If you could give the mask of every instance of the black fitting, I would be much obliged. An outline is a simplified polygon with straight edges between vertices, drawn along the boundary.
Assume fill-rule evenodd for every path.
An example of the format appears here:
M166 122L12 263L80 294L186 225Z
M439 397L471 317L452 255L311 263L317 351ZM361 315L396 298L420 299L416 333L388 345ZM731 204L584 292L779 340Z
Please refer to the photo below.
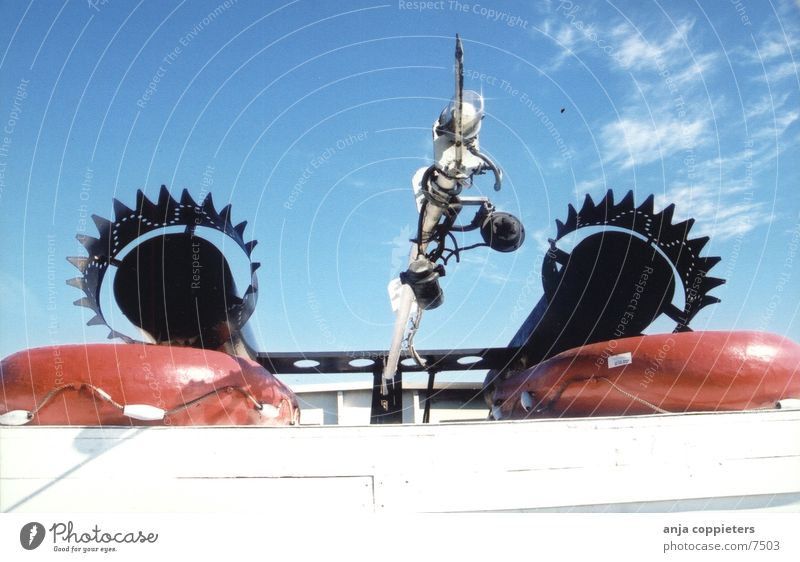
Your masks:
M525 240L525 232L522 223L514 216L509 213L503 212L490 212L483 221L480 230L485 243L495 250L504 253L513 251L519 248Z
M423 310L435 309L443 303L443 293L439 284L439 277L444 276L445 272L442 265L435 266L431 261L424 257L420 257L413 261L409 266L408 270L400 274L401 283L409 285L413 292L418 306Z

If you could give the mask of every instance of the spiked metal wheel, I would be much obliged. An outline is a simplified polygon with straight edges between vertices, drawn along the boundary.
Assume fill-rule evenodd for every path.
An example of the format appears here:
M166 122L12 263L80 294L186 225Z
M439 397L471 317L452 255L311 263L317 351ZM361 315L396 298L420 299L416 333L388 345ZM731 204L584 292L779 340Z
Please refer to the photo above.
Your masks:
M722 278L708 277L708 272L720 261L720 257L701 257L700 253L709 240L707 236L689 239L689 232L695 222L693 218L672 225L675 204L671 204L658 213L654 213L654 195L649 195L639 207L635 207L633 191L629 191L618 203L614 204L613 193L611 189L596 205L588 193L579 212L569 204L566 222L556 221L558 235L552 243L553 249L545 259L545 270L550 274L544 281L547 294L560 280L560 274L554 273L553 260L563 266L569 262L570 255L555 249L555 243L567 235L585 227L600 226L616 227L638 235L648 244L655 248L669 261L683 285L685 305L682 311L670 302L663 303L660 311L676 322L676 332L689 330L688 324L702 308L720 301L717 297L707 295L709 291L725 282Z
M196 324L205 322L235 328L244 325L255 307L258 287L255 273L260 264L250 261L250 284L241 296L237 294L227 261L212 243L194 234L198 226L223 232L239 246L249 260L257 241L245 241L243 237L246 221L233 226L230 219L230 204L217 212L210 193L198 204L185 189L179 202L172 197L166 187L162 185L157 202L150 201L141 190L137 191L135 210L114 199L113 203L115 216L113 222L96 215L91 215L99 232L99 238L83 235L76 236L88 253L88 257L71 257L67 258L82 274L66 282L82 291L86 295L74 302L95 312L87 325L106 325L110 328L109 339L118 338L131 343L134 339L113 329L107 322L100 300L100 290L109 267L114 266L118 269L114 284L115 297L125 315L159 342L192 337L203 334ZM143 239L147 234L182 225L185 231L178 233L163 232L158 236ZM206 284L185 282L200 277L200 271L205 276ZM203 264L198 263L201 251L205 259ZM223 301L210 305L211 300L219 300L221 295Z
M701 257L700 253L708 241L707 237L688 239L694 219L673 224L674 205L669 205L658 213L654 213L654 195L648 196L640 206L635 207L633 192L629 191L618 203L614 202L613 193L609 191L597 204L587 195L579 212L570 204L566 221L556 221L557 234L543 260L542 275L544 295L523 323L510 343L511 347L519 349L515 360L505 370L489 370L484 384L488 397L497 377L505 378L517 371L536 364L568 349L599 342L638 336L662 314L676 323L674 332L690 331L689 324L701 309L720 300L707 293L725 281L708 275L708 271L721 260L717 257ZM601 227L599 231L577 239L570 254L557 247L557 243L569 235L587 227ZM684 304L682 310L672 302L677 288L683 288Z

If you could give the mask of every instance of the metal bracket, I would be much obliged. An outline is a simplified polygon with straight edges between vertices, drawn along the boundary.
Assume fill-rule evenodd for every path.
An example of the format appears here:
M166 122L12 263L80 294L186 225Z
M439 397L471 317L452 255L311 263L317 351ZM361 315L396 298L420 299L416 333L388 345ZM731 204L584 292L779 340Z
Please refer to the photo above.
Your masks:
M402 423L402 372L428 372L429 382L426 396L424 422L429 422L433 379L436 374L443 371L494 370L504 370L513 366L519 356L520 348L479 348L452 350L429 350L418 351L418 355L423 359L424 367L406 350L401 352L397 372L392 379L383 378L383 370L389 351L317 352L278 352L257 354L256 360L265 368L274 374L361 373L373 373L373 383L371 417L371 424Z
M365 373L373 373L377 367L381 369L389 353L383 350L374 351L292 352L278 352L258 353L256 359L261 365L273 374ZM520 354L520 348L516 347L501 348L472 348L452 350L421 350L417 352L425 363L425 367L420 366L407 350L401 351L400 364L404 372L459 371L493 369L505 369L512 366Z

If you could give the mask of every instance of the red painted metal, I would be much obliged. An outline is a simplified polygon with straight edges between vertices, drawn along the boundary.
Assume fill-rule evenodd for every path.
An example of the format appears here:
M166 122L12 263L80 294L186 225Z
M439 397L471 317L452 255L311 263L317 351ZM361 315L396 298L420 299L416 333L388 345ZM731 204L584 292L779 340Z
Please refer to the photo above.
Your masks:
M634 337L597 343L572 349L497 383L492 398L499 419L519 419L543 417L573 417L645 414L658 412L729 411L775 407L779 399L800 398L800 345L780 335L757 332L687 332L683 333ZM522 397L523 392L531 393L529 397Z
M0 414L15 410L37 411L29 424L52 425L284 425L296 422L299 411L296 398L290 389L256 362L219 352L191 348L132 344L90 344L36 348L14 354L2 360L0 376L3 392ZM141 421L126 416L112 402L122 405L144 404L166 410L177 410L158 421ZM54 395L42 406L48 394L63 386L69 386ZM202 396L206 397L184 408L180 407ZM256 403L269 405L260 410ZM112 401L102 398L103 391Z

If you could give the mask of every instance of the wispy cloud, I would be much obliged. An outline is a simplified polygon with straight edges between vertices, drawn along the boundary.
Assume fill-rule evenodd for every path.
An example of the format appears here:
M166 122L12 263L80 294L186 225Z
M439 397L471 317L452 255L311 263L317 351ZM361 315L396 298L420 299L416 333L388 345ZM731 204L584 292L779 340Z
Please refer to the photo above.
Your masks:
M671 58L675 52L685 50L688 36L694 26L694 21L687 20L678 23L676 27L666 34L647 40L644 35L644 31L633 27L628 23L619 24L611 30L611 37L619 44L614 59L624 70L656 70L671 62Z
M704 82L713 73L719 57L719 53L692 48L696 25L694 19L683 19L665 31L656 26L638 27L629 21L610 24L604 29L593 27L591 34L576 32L572 27L554 32L569 49L585 48L591 37L604 38L613 54L605 57L612 70L629 72L633 80L632 88L616 98L620 115L612 122L600 125L605 164L616 165L622 170L656 162L689 148L694 149L707 142L709 123L707 109L709 103Z
M477 273L479 279L496 285L505 285L509 280L509 274L501 270L490 258L488 251L477 251L473 252L468 252L461 256L461 262L470 265L470 269L480 267Z
M581 11L572 18L565 13L550 24L553 35L570 51L603 60L610 71L630 76L630 87L615 93L616 114L595 125L601 145L602 165L609 178L576 177L575 194L601 195L607 183L613 184L636 169L637 177L646 178L660 176L658 204L676 203L676 220L693 216L697 221L693 235L709 235L720 241L740 237L775 219L771 203L756 188L757 174L770 170L779 154L800 141L797 134L800 111L797 86L797 65L793 57L800 51L800 26L785 13L780 30L754 34L755 44L747 36L741 47L709 48L704 36L707 24L691 18L678 19L673 27L657 26L651 20L605 21L588 34L576 29L573 19L582 18L584 22L597 21ZM737 102L723 86L731 86L729 70L735 73ZM754 76L753 65L763 66L764 81L739 78ZM663 172L654 168L640 176L640 168L657 164L663 166ZM607 54L598 48L598 38L609 48ZM536 244L547 244L544 234Z
M775 59L784 57L790 54L789 46L782 36L772 35L763 41L757 51L752 53L752 60L760 62L767 62Z
M553 229L551 225L544 226L546 227L533 230L529 234L535 245L538 252L543 254L550 250L550 246L548 239L552 237L555 238Z
M607 162L620 164L623 169L631 168L635 165L643 165L666 158L681 150L691 147L696 147L703 143L707 125L705 120L698 119L693 121L683 122L676 120L669 120L657 123L631 117L626 117L603 126L601 136L604 143Z
M713 72L715 66L721 57L715 53L693 53L690 60L686 64L686 68L681 72L677 72L672 75L673 84L684 88L693 84L698 86L702 83L706 76Z
M788 92L778 96L765 95L756 101L750 104L746 112L746 117L748 120L771 114L775 109L785 106L785 105L789 96Z
M797 78L798 74L798 65L793 61L786 61L773 66L772 66L768 74L769 80L773 82L792 77L793 78Z
M573 190L573 194L578 202L581 201L586 194L603 193L609 188L603 179L584 180L577 182Z
M767 139L771 140L782 137L791 126L800 119L800 111L798 107L799 97L796 88L792 82L788 82L786 87L773 83L767 91L750 104L745 115L747 121L748 133L750 137L756 140ZM769 80L771 82L776 79L775 74L771 72ZM788 145L793 145L792 139L788 139ZM795 66L793 62L788 64Z
M697 220L692 232L693 237L707 235L718 241L730 239L745 235L759 226L771 222L774 217L767 207L766 202L755 200L752 188L745 185L722 187L718 185L706 184L691 186L680 184L671 187L667 192L656 197L656 204L662 208L671 203L676 203L675 221L684 220L691 217Z
M795 58L800 50L800 24L797 19L797 14L794 9L784 6L780 8L787 13L780 20L780 29L772 29L755 33L751 45L744 45L734 49L737 64L747 67L751 66L762 67L763 70L756 79L774 84L791 77L796 84L798 77L798 68Z
M784 24L782 32L774 31L756 34L754 38L755 46L741 46L733 49L737 61L746 64L754 64L768 66L773 63L781 63L792 58L792 53L800 50L800 36L796 25L792 25L792 18L783 19Z
M790 111L784 112L778 116L775 123L776 125L776 132L779 137L794 123L800 118L800 112L796 109Z

